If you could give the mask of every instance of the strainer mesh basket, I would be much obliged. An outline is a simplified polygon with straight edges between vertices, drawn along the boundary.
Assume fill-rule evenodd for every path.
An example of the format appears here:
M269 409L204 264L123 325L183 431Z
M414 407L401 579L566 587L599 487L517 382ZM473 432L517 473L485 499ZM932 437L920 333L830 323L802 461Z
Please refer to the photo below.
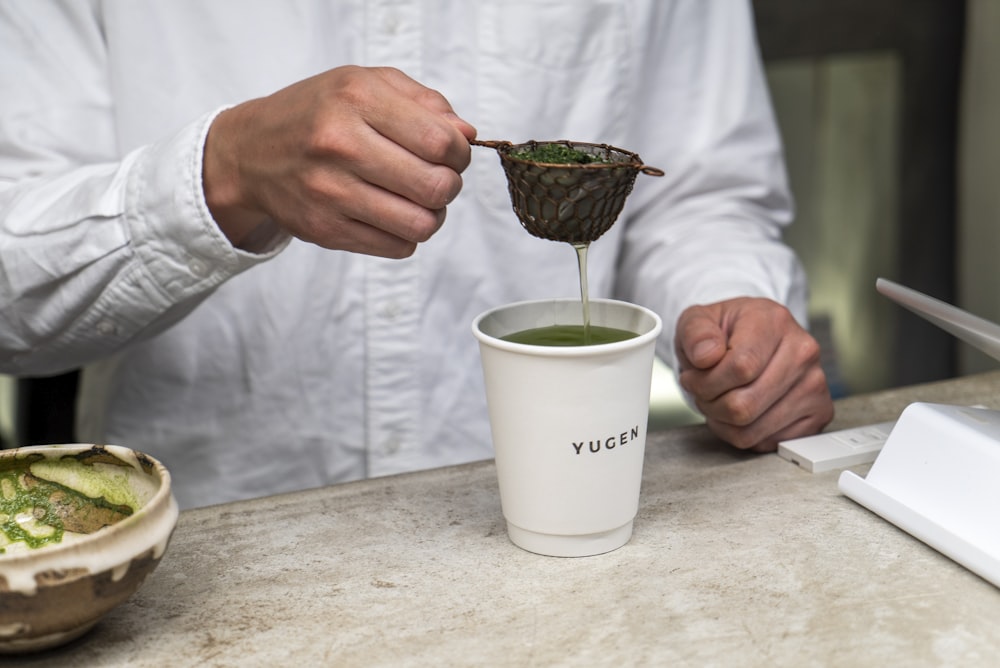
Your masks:
M475 141L471 143L496 149L507 178L512 207L523 227L535 237L581 245L596 240L613 225L621 211L639 172L658 176L663 175L662 170L644 165L637 154L610 145L567 141L532 141L519 144L501 141ZM519 152L532 151L544 145L561 145L596 158L594 162L570 163L546 163L515 157Z

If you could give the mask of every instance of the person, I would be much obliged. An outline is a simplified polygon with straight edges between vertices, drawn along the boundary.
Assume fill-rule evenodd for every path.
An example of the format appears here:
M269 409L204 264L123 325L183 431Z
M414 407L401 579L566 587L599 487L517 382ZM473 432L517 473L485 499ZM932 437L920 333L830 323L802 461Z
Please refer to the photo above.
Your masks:
M162 459L184 508L492 457L478 349L468 327L487 308L522 299L580 295L573 248L530 236L516 222L496 152L469 145L469 139L590 141L624 147L667 173L663 178L640 177L617 223L589 249L590 295L622 298L656 309L666 324L657 348L712 431L740 449L773 451L778 440L817 432L831 419L833 410L814 339L805 331L807 287L800 263L780 237L793 211L748 2L689 0L517 3L504 1L172 2L119 0L0 2L0 372L44 376L83 366L77 414L79 440L125 444Z

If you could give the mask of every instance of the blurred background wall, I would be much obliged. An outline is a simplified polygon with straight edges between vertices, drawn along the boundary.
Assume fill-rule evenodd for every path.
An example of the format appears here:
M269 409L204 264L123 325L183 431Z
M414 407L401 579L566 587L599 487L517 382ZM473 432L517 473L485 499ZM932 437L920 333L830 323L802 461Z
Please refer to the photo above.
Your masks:
M969 0L963 85L960 101L959 158L958 300L965 308L991 320L1000 322L1000 177L1000 0ZM996 369L999 363L963 344L960 348L959 371L964 374Z
M959 248L959 230L990 223L981 215L959 219L959 158L969 147L960 143L960 118L967 119L974 112L962 99L963 84L973 63L980 63L970 85L975 88L996 75L986 63L997 31L997 0L809 0L754 0L758 32L777 115L785 143L791 185L797 201L797 218L786 238L802 258L811 281L811 315L816 335L824 346L836 396L952 377L962 372L956 340L891 303L873 290L876 277L890 278L950 302L971 304L958 288L959 269L970 265ZM981 96L974 103L979 124L996 112L995 103Z

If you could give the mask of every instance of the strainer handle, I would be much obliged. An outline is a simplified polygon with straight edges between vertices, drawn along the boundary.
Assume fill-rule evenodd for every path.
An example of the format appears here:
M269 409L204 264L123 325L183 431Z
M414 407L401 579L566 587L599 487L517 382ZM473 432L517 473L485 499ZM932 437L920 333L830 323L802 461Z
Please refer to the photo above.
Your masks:
M473 139L468 141L472 145L485 147L495 149L505 145L511 145L512 142L500 140L481 140Z

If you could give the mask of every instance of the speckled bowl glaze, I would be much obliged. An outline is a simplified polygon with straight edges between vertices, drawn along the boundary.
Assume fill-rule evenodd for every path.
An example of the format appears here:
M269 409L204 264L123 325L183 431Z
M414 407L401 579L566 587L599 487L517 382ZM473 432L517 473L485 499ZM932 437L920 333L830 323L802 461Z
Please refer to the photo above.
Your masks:
M66 643L84 634L108 612L135 592L162 558L177 521L178 507L172 493L169 471L152 457L122 446L75 444L27 447L0 451L0 653L9 654L36 651Z

